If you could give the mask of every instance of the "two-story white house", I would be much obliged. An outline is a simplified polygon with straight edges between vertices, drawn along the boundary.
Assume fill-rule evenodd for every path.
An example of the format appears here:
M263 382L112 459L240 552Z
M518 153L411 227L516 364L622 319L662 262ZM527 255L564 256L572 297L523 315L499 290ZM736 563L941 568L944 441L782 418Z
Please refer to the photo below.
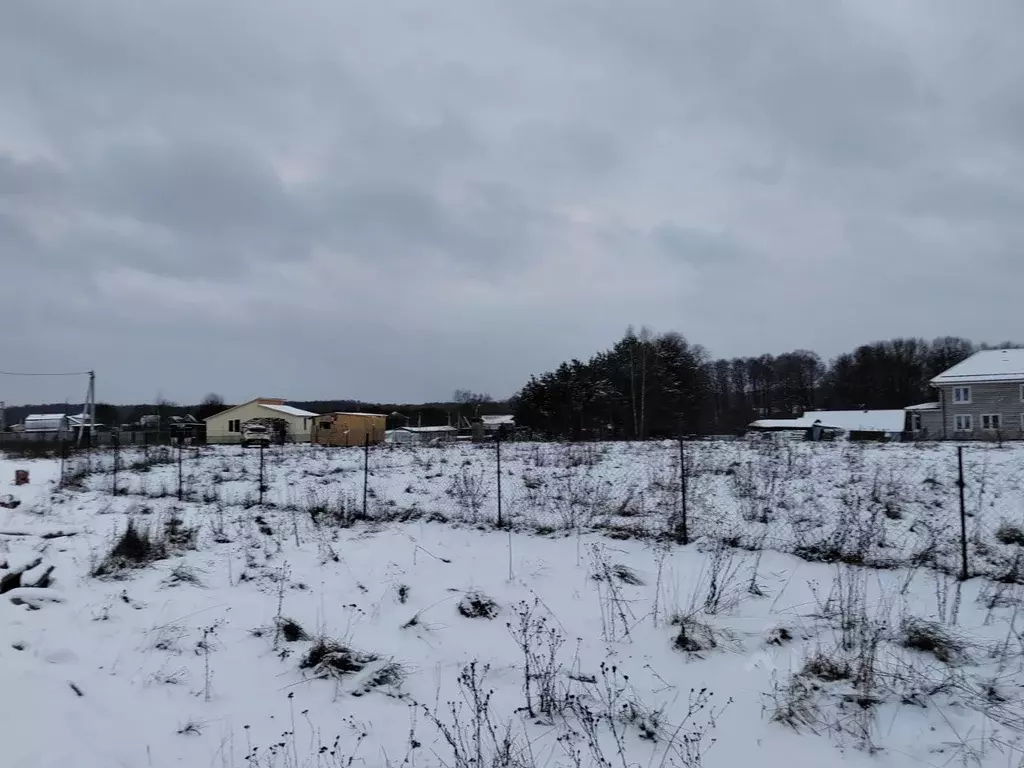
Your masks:
M968 440L973 439L1024 439L1024 349L982 350L937 376L929 382L938 392L938 401L907 407L907 431L913 436L924 439Z

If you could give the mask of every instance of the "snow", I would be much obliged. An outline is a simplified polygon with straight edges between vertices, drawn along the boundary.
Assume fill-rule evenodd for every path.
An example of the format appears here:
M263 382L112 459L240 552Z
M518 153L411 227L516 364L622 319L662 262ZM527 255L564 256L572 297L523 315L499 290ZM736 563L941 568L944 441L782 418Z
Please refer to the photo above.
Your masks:
M579 749L583 766L597 765L584 733L587 711L597 714L598 742L611 765L798 766L1019 765L1023 675L1017 621L1023 586L978 576L961 585L951 576L958 552L954 445L686 443L693 545L680 546L659 538L677 510L678 443L572 445L502 444L503 496L513 531L491 527L496 487L485 479L476 500L466 482L494 468L495 445L373 450L367 521L352 524L342 514L363 494L362 451L292 445L266 452L265 506L255 503L259 456L217 445L183 453L185 501L176 500L177 451L121 450L118 495L111 495L110 452L76 457L70 474L91 465L81 488L58 489L59 461L0 459L0 479L30 468L32 484L10 488L24 503L0 514L0 561L10 570L44 560L32 573L54 566L52 588L19 587L0 597L1 764L29 768L136 766L306 767L353 765L460 766L441 726L470 739L472 710L457 679L475 661L497 726L530 750L516 766L573 766L569 751ZM1024 446L965 449L972 570L1004 580L1020 549L993 536L1000 523L1021 520ZM195 541L115 578L90 576L130 521L155 531L173 519L196 529ZM526 614L541 630L534 639L534 686L544 679L545 638L563 637L550 680L577 698L551 715L525 713L524 654L514 635ZM290 640L276 629L277 616L293 619L310 638L325 636L356 651L364 669L323 679L329 667L301 668L313 639ZM867 692L852 681L792 676L818 655L854 664L877 642L877 671ZM863 559L886 568L810 561L805 550L825 534L831 542L845 524L850 541L869 535ZM951 639L950 663L903 645L918 620L934 621ZM713 640L715 647L689 653L674 647L676 615L685 616L691 641ZM717 723L698 744L704 761L689 760L675 733L699 733L715 713ZM483 596L498 606L494 619L466 617ZM687 719L690 697L706 687L714 696L703 709ZM772 720L780 712L799 728ZM450 700L464 728L455 728Z
M453 433L459 431L456 427L440 425L442 426L409 427L403 427L393 431L402 431L414 434L441 433Z
M941 405L939 402L926 402L928 403L923 403L906 407L904 410L910 412L925 411L938 410Z
M320 415L315 413L301 409L292 406L260 403L260 407L288 415L298 417L314 417Z
M978 352L931 380L932 385L945 385L990 382L1024 382L1024 349L1008 349L1004 350L985 350Z
M905 424L905 410L867 410L865 411L807 411L802 417L793 419L766 419L753 422L749 427L757 429L809 429L819 420L822 426L849 431L882 432L888 433L903 432Z

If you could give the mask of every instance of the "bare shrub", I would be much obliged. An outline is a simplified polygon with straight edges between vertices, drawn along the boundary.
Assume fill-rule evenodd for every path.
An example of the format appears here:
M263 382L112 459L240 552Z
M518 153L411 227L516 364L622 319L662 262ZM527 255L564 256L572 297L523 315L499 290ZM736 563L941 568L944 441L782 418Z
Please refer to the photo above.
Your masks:
M788 628L784 626L780 626L774 628L768 632L766 639L767 645L781 646L791 642L794 638L792 631Z
M500 609L497 603L489 597L478 591L470 591L463 595L457 606L458 613L467 618L476 618L493 619L499 614Z
M300 623L294 619L285 617L276 620L280 636L284 641L290 643L303 641L307 641L311 638Z
M1008 545L1024 546L1024 527L1023 527L1006 522L1000 524L995 533L995 538L1001 543Z
M597 585L599 602L601 607L602 635L606 642L616 642L621 639L628 639L631 634L631 627L636 620L629 602L622 593L619 578L616 571L617 566L611 562L606 548L599 544L593 544L590 549L591 572Z
M825 682L835 682L843 680L849 680L853 678L853 671L849 663L844 659L822 652L818 652L806 660L799 674L808 677L812 677Z
M469 522L478 522L481 510L488 496L485 471L482 466L477 472L469 466L463 465L450 481L448 493L460 506L466 515Z
M901 643L904 647L934 656L937 660L950 665L963 663L966 659L966 645L963 641L956 637L945 627L938 623L926 621L916 618L910 618L904 622L901 631Z
M338 641L329 638L321 637L316 639L311 647L300 661L299 668L305 670L312 670L315 676L322 678L338 678L362 671L370 663L380 658L374 654L357 651Z
M170 550L169 541L165 531L130 518L124 531L117 536L110 550L93 569L91 575L95 577L114 576L133 569L143 568L152 563L167 557Z
M632 586L644 586L645 582L635 570L624 564L616 563L609 566L606 571L599 571L592 574L592 578L596 581L606 580L610 578L616 579L620 582Z
M536 768L528 740L520 729L514 729L511 721L500 722L493 711L491 702L493 691L485 683L490 666L473 661L462 670L458 680L460 700L447 702L447 711L444 715L421 704L420 710L440 734L450 754L441 763L451 768Z
M525 709L532 718L541 715L551 718L563 709L567 700L560 689L561 665L557 657L565 639L560 631L549 624L547 614L541 611L538 597L532 603L520 602L514 608L515 618L506 625L510 634L522 653L523 662Z
M671 643L675 649L688 653L697 655L718 649L731 640L730 635L724 631L716 629L710 622L704 621L696 614L676 614L670 618L670 625L678 629Z

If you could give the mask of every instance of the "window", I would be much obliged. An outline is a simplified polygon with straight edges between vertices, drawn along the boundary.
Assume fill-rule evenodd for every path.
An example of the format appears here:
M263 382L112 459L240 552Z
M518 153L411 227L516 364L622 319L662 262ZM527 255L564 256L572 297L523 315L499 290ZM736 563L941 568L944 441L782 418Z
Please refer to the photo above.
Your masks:
M955 387L953 390L953 402L967 404L971 403L971 387Z
M240 420L236 419L232 419L234 420L229 420L228 429L229 432L240 432Z
M329 421L321 421L319 427L323 430L330 430L331 428L331 422Z
M910 418L910 428L912 432L920 432L922 428L922 417L920 413L911 413Z
M986 430L999 430L1001 425L1000 414L985 414L981 416L982 424L982 428Z
M955 431L962 432L973 431L973 425L972 416L968 414L955 415Z

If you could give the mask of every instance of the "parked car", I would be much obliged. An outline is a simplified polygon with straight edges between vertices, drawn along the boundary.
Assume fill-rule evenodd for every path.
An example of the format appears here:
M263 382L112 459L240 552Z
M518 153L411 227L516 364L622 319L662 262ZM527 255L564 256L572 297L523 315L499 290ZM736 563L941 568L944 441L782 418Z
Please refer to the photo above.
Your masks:
M243 447L256 446L261 446L270 447L273 436L271 428L259 420L251 420L244 423L241 430L241 443Z

